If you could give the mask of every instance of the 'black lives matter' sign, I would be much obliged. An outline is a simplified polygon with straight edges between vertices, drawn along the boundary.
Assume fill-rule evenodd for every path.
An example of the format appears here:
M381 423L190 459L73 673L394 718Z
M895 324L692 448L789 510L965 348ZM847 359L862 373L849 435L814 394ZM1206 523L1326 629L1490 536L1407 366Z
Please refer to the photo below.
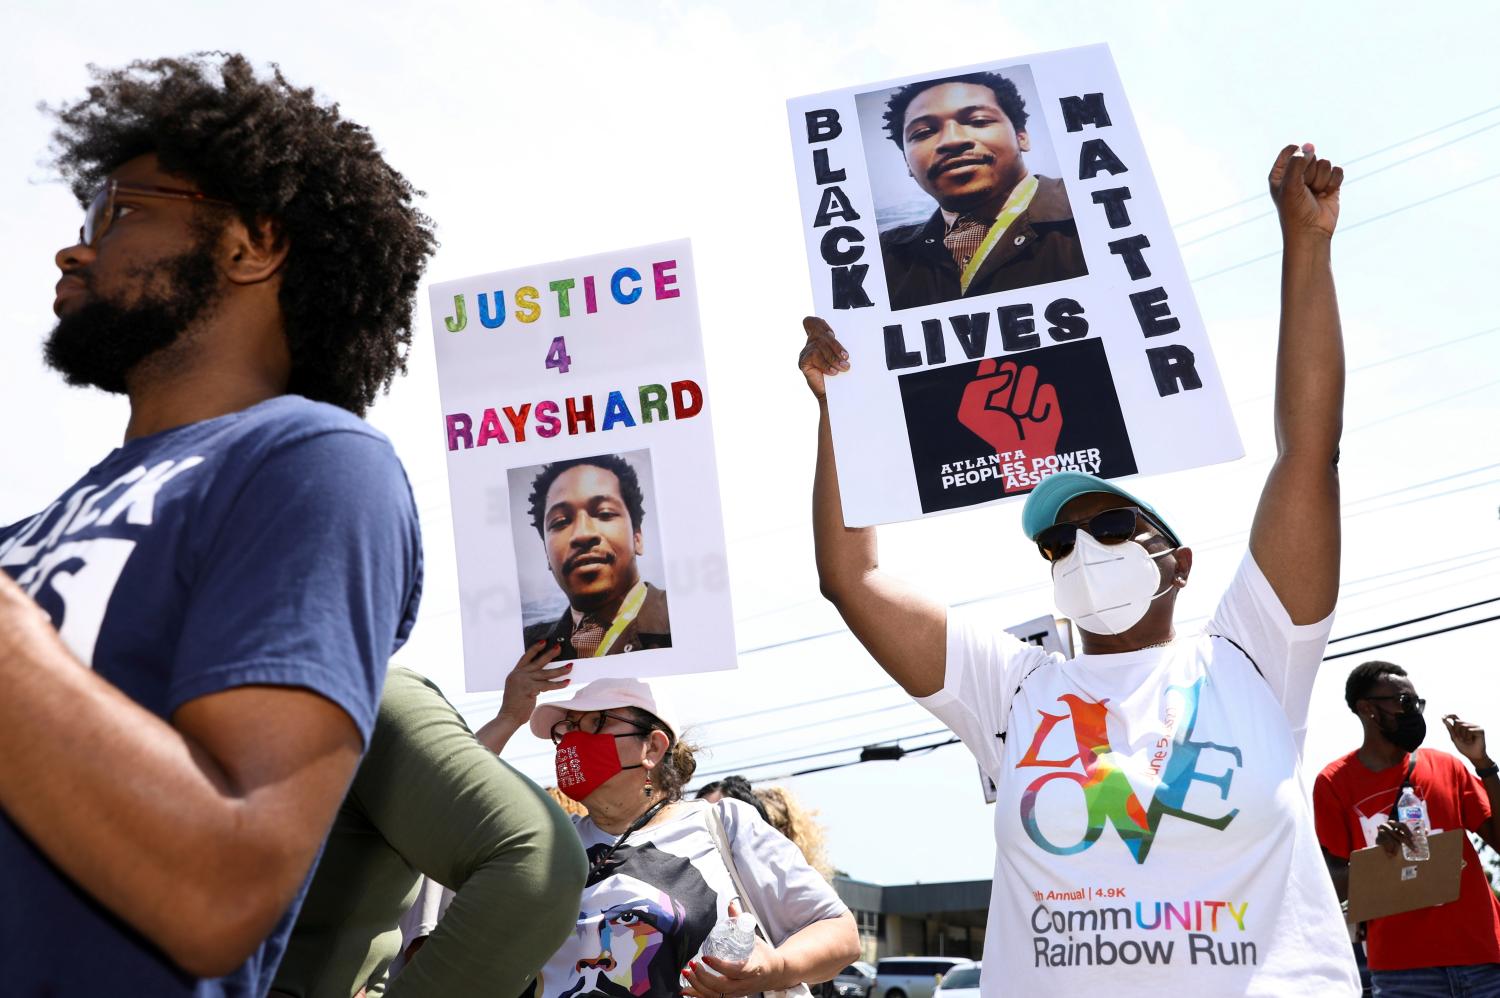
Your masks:
M863 527L1024 496L1046 474L1073 468L1107 477L1166 472L1236 459L1243 454L1223 386L1140 135L1107 47L1098 45L933 72L790 100L788 106L815 306L849 352L852 370L828 380L828 397L845 523Z

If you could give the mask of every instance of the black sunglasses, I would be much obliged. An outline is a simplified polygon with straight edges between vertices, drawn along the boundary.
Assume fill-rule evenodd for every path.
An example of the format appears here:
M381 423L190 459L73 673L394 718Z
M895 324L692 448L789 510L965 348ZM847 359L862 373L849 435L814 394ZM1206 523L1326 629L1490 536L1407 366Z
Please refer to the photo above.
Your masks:
M1141 532L1137 527L1137 518L1145 521L1147 525L1165 536L1171 537L1164 527L1140 507L1126 506L1100 512L1083 523L1056 523L1043 530L1034 538L1039 550L1046 561L1054 562L1066 557L1074 548L1078 530L1082 529L1102 543L1119 543L1131 539Z
M1376 696L1369 696L1362 698L1373 701L1386 700L1395 700L1400 712L1405 713L1415 710L1419 714L1425 712L1426 700L1409 693L1404 692L1396 695Z

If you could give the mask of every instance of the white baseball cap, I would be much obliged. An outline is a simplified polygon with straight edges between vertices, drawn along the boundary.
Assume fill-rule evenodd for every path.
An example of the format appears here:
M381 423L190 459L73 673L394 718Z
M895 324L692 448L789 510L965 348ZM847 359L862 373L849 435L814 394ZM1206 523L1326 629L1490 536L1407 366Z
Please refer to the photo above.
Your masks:
M665 702L658 698L646 682L636 678L602 678L584 685L571 698L540 704L534 709L529 725L531 731L536 737L550 740L552 728L563 719L566 711L585 712L616 709L622 707L635 707L648 712L663 722L676 739L678 724L674 713Z

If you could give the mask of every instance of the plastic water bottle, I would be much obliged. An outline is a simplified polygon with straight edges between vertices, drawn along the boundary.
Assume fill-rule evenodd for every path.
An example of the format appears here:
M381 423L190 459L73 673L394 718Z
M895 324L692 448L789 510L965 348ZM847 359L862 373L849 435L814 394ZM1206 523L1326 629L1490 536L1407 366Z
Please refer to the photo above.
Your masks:
M728 962L744 963L754 950L756 923L755 917L747 912L731 917L727 917L717 923L710 932L703 945L703 953Z
M1408 861L1424 861L1430 858L1428 835L1430 828L1426 805L1414 792L1409 785L1403 788L1397 807L1399 820L1409 828L1414 842L1413 846L1402 845L1402 857Z

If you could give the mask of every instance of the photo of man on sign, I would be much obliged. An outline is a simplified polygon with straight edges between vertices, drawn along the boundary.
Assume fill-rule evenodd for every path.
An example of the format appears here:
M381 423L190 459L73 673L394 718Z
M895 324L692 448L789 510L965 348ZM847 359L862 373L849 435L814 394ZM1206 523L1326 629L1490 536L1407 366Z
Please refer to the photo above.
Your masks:
M510 471L512 494L525 503L526 516L514 519L526 646L548 639L560 645L559 659L577 659L672 647L666 591L645 580L648 573L660 580L660 552L648 553L645 526L650 475L649 452L641 451L569 459ZM524 550L538 546L535 539L523 546L523 535L534 530L544 554L547 576L528 566Z
M891 310L910 308L1081 277L1088 272L1063 180L1030 172L1025 155L1033 149L1033 130L1045 132L1045 123L1028 112L1025 100L1013 79L995 72L977 72L910 83L883 94L860 95L863 101L883 99L883 134L865 134L865 149L873 175L877 159L890 156L881 139L888 138L900 150L909 177L937 206L924 220L888 228L882 217L880 239ZM1006 71L1020 77L1025 66Z

